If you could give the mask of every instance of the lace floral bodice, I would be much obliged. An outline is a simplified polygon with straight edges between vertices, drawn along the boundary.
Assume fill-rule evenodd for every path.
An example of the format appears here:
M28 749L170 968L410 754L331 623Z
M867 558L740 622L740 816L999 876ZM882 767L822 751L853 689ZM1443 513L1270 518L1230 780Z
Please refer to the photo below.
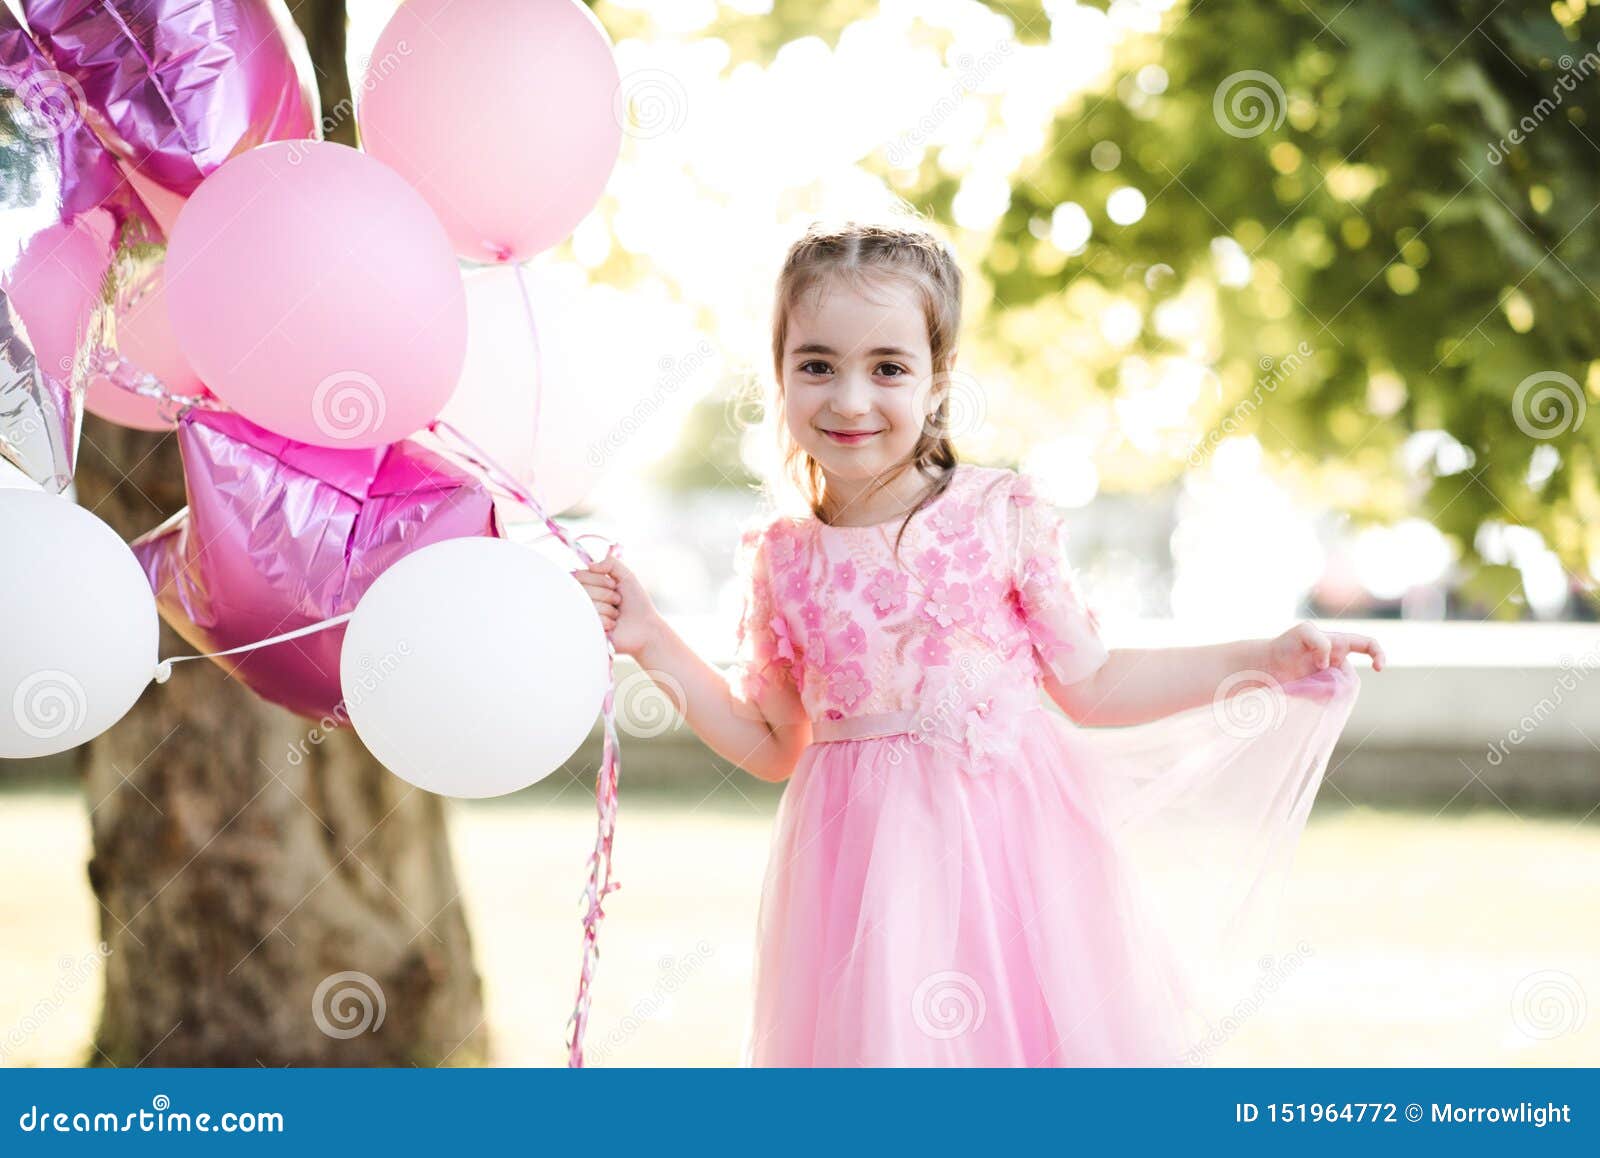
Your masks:
M829 526L812 517L778 516L743 533L736 567L746 589L736 660L728 680L737 697L776 722L842 720L895 711L938 712L977 723L1000 701L1036 705L1044 672L1068 684L1094 673L1107 659L1095 616L1080 596L1067 560L1062 516L1037 493L1033 478L1011 470L960 464L946 489L910 519L895 558L894 543L902 518L864 527Z

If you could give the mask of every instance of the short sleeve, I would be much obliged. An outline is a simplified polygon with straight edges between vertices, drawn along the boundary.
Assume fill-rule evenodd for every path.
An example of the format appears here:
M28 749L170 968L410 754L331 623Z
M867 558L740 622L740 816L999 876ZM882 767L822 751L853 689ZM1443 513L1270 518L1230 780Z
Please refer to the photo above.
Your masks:
M1097 618L1081 594L1066 552L1066 530L1062 514L1039 494L1034 478L1018 473L1007 501L1007 550L1012 589L1032 643L1040 659L1059 682L1066 685L1089 677L1107 661L1109 655L1102 641Z
M774 603L766 527L744 530L735 556L735 576L743 591L743 604L737 632L733 666L725 674L737 704L777 722L803 715L792 675L795 652L786 621Z

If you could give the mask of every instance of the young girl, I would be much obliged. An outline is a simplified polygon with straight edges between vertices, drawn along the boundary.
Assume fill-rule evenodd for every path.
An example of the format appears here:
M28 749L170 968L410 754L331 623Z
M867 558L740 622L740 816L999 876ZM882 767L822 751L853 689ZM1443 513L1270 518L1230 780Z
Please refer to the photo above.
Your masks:
M1206 988L1230 962L1259 948L1246 931L1280 880L1359 684L1347 656L1362 651L1381 670L1383 653L1373 639L1300 624L1276 638L1182 648L1108 650L1068 568L1062 519L1023 474L959 462L944 429L948 400L927 389L955 366L962 275L942 244L920 230L853 225L811 230L790 249L777 288L773 352L789 474L809 502L810 517L769 516L743 535L739 561L747 592L736 667L725 678L670 630L631 571L610 556L579 572L617 649L681 695L684 717L710 748L762 780L785 781L760 905L753 1018L744 1061L779 1066L1164 1064L1203 1057L1213 1010L1246 994ZM1042 688L1067 717L1043 705Z

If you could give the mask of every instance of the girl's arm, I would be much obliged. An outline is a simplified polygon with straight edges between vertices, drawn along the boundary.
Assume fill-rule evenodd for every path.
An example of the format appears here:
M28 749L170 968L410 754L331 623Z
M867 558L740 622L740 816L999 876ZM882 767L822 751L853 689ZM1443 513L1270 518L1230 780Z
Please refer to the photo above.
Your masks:
M1383 670L1385 659L1381 646L1369 637L1347 633L1325 633L1311 623L1301 623L1275 639L1242 640L1203 646L1151 649L1114 649L1092 674L1066 685L1047 673L1044 682L1051 699L1076 721L1093 726L1116 726L1140 723L1203 705L1233 693L1276 683L1280 686L1342 662L1349 653L1362 652L1369 656L1375 671Z
M662 618L637 577L615 557L609 556L574 573L592 598L617 653L632 656L657 687L661 689L703 742L713 751L759 779L776 782L788 778L810 740L810 724L791 682L773 680L754 701L740 698L719 670L696 653Z

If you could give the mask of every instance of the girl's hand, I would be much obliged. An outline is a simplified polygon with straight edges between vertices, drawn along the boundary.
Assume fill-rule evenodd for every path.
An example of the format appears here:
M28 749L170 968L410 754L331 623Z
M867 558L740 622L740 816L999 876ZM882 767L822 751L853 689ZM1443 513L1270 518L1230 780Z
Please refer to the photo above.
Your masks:
M1358 652L1368 654L1374 671L1382 671L1385 665L1384 649L1373 639L1362 635L1338 632L1325 632L1310 622L1302 622L1266 644L1265 670L1282 684L1290 682L1342 663L1347 655Z
M640 581L621 561L608 553L606 557L586 567L573 571L593 601L617 653L634 657L656 637L657 629L663 622Z

